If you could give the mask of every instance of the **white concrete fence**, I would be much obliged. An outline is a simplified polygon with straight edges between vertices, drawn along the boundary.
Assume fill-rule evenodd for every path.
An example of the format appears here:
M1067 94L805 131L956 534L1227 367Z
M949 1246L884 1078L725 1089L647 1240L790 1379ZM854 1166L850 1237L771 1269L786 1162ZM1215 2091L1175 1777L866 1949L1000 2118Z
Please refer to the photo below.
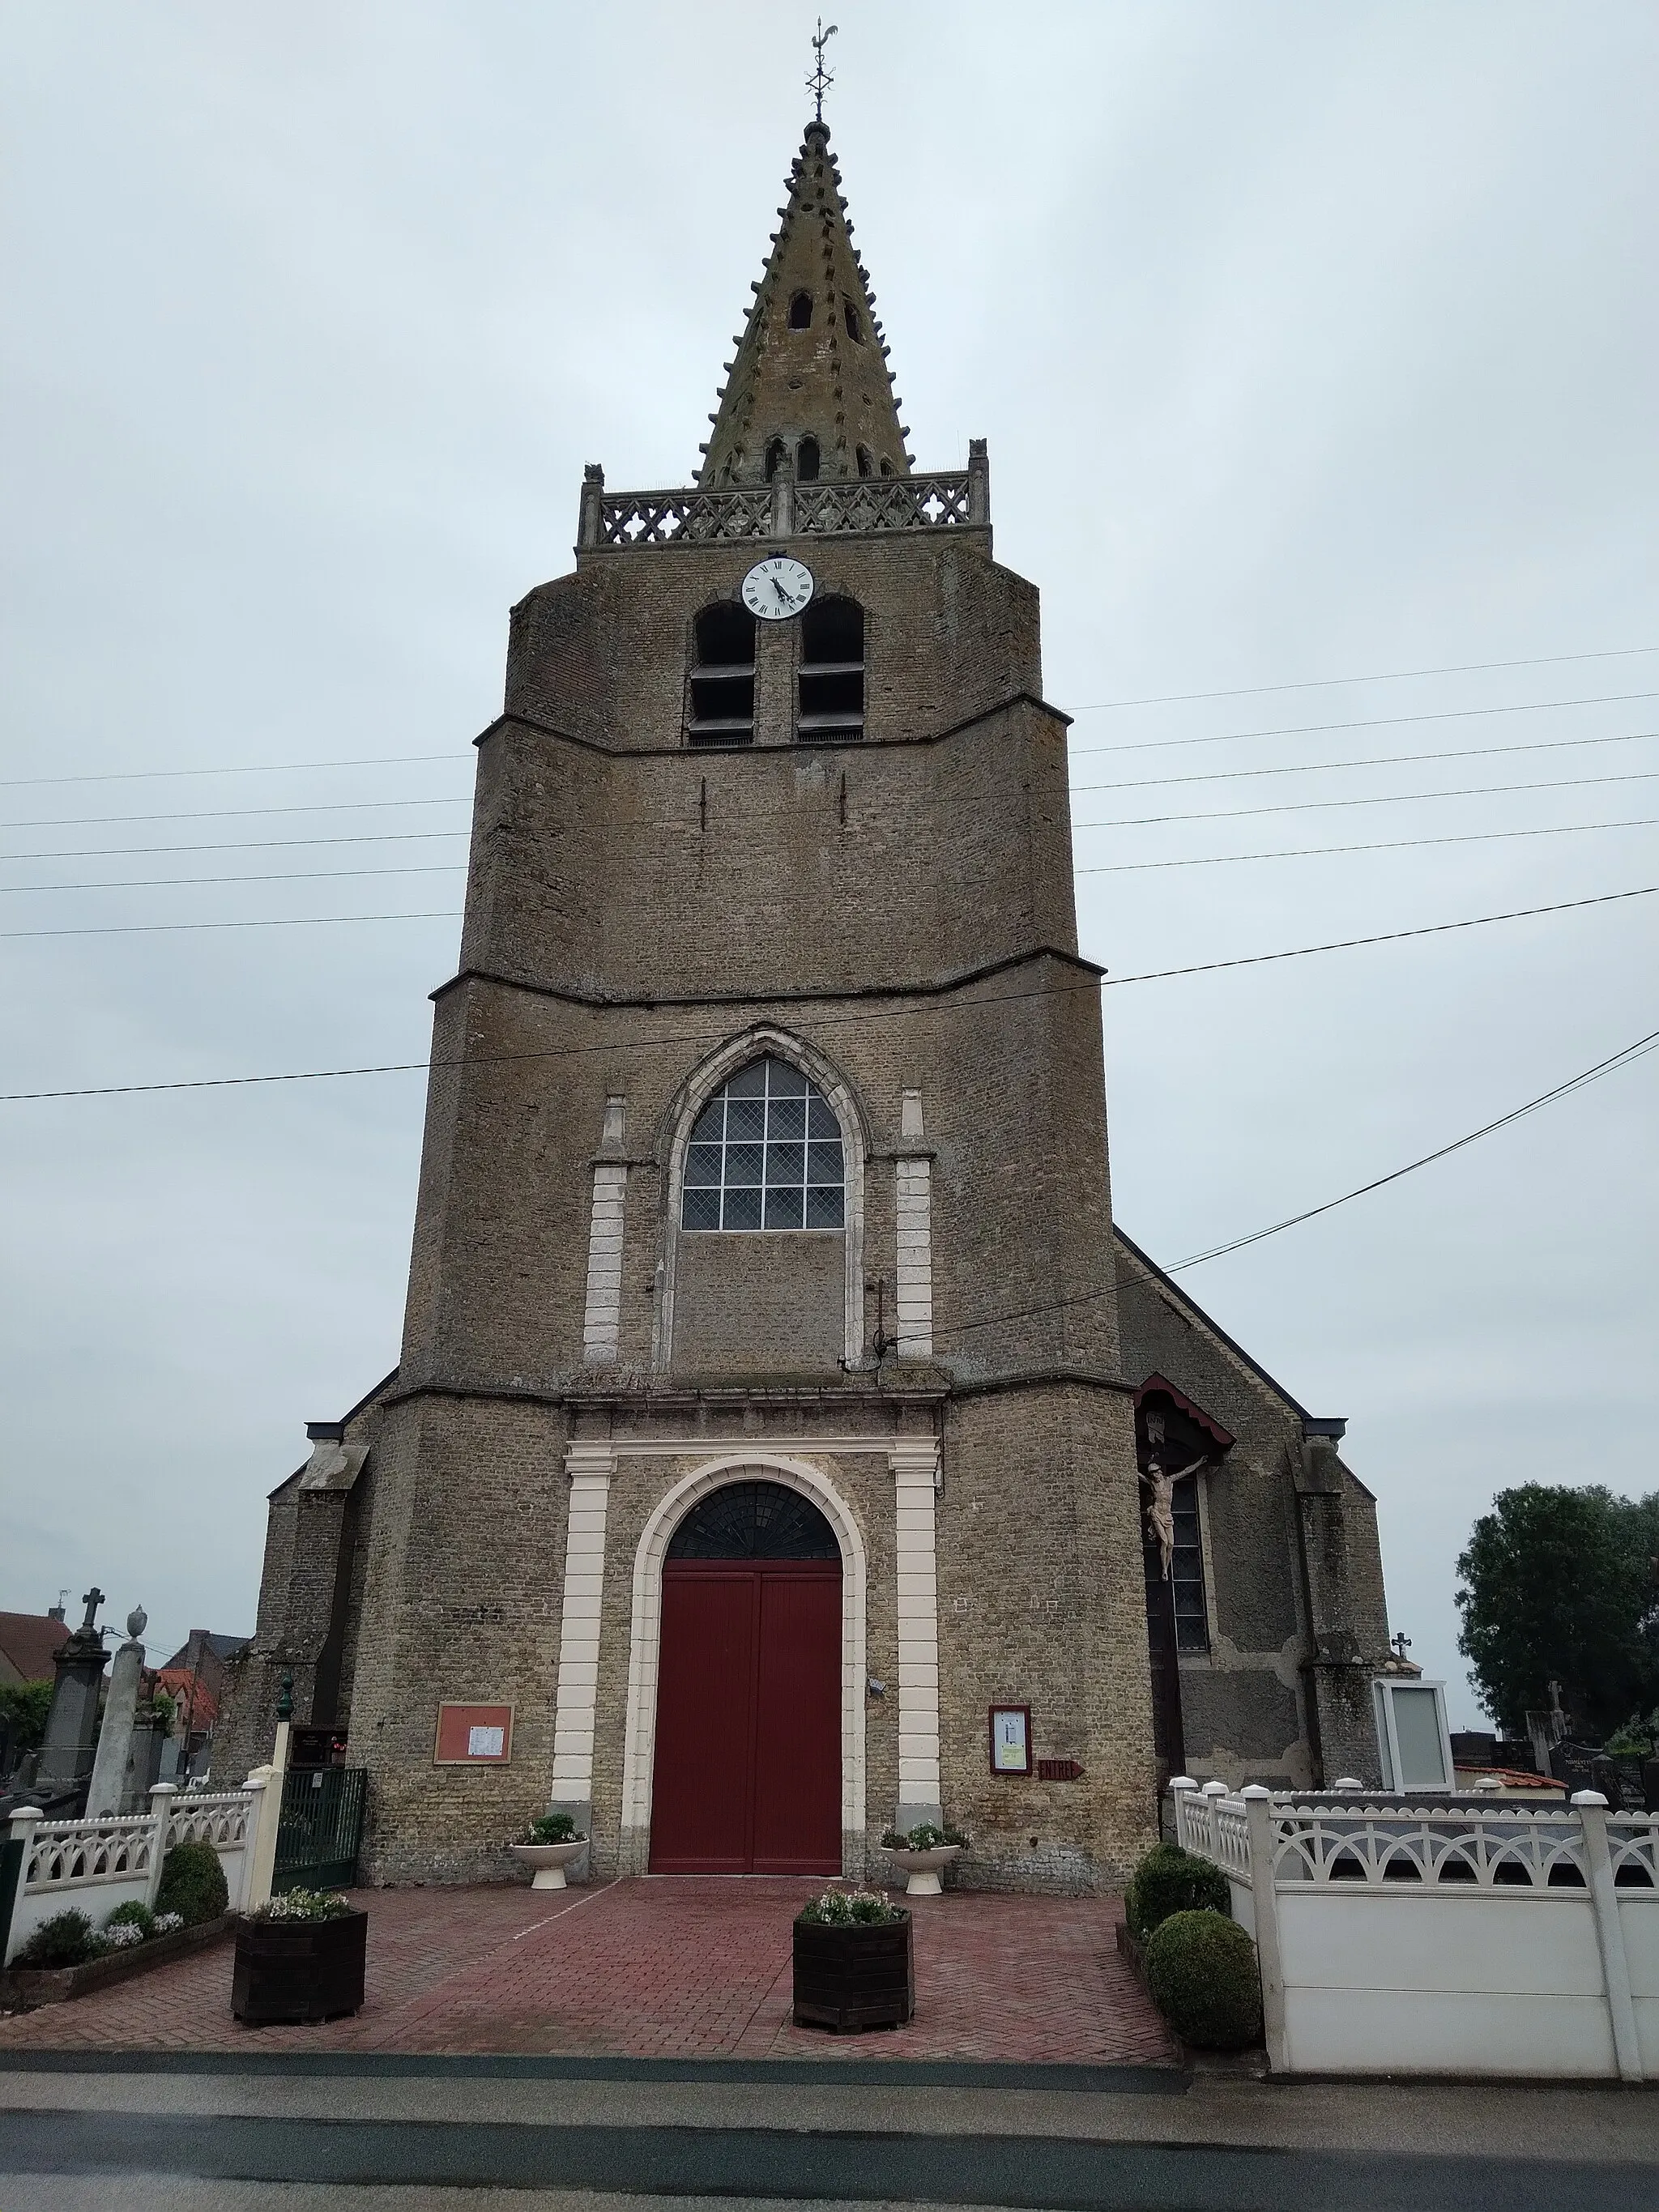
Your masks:
M282 1790L280 1775L271 1782L261 1770L242 1789L221 1792L179 1792L169 1783L151 1789L149 1814L71 1820L46 1820L35 1808L23 1808L10 1815L10 1837L22 1842L22 1860L6 1948L7 1965L41 1923L66 1909L80 1909L99 1927L116 1907L133 1899L154 1908L167 1850L182 1841L204 1841L215 1849L225 1873L230 1910L245 1912L268 1898Z
M1179 1844L1222 1867L1231 1883L1233 1916L1256 1941L1269 2062L1275 2073L1415 2073L1659 2081L1659 1814L1609 1814L1605 1797L1589 1790L1547 1810L1507 1802L1469 1808L1389 1802L1377 1796L1285 1798L1258 1786L1238 1793L1179 1778L1173 1786Z

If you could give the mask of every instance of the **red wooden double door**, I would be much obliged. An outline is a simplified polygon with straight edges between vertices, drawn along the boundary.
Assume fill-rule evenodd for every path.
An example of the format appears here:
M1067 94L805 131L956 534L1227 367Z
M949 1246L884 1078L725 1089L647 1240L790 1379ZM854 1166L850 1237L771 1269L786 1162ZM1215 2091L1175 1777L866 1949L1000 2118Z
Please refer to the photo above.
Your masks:
M839 1559L676 1559L671 1555L664 1565L651 1844L653 1872L836 1875L842 1867L841 1794L842 1573Z

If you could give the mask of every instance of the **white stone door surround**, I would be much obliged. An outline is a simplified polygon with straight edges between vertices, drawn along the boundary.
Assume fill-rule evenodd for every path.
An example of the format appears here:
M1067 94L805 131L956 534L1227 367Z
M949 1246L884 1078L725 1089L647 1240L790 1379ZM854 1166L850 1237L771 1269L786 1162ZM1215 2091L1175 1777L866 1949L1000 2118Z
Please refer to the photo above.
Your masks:
M712 1462L683 1478L663 1497L647 1521L637 1547L634 1573L622 1814L625 1861L632 1847L641 1864L650 1824L653 1772L663 1563L672 1533L692 1507L717 1488L744 1480L771 1481L799 1491L823 1513L838 1539L842 1559L842 1824L843 1833L861 1837L866 1825L866 1704L867 1559L862 1536L850 1508L823 1471L805 1461L752 1450Z

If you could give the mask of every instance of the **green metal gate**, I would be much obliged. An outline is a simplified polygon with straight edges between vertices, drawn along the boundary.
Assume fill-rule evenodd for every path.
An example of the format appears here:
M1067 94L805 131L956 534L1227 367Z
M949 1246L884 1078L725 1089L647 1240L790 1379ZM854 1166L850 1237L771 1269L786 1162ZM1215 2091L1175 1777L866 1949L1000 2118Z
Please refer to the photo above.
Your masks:
M274 1893L297 1888L340 1889L355 1884L366 1803L367 1771L356 1768L333 1767L288 1772L285 1781L272 1883Z

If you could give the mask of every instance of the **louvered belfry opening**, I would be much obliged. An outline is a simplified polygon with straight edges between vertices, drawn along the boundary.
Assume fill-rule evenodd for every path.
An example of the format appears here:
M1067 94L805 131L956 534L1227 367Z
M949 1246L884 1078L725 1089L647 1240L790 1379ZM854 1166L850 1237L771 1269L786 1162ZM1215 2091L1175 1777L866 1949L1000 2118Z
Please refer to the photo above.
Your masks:
M865 620L862 608L852 599L833 596L812 602L802 617L797 732L803 742L836 742L863 737L865 717Z
M693 747L727 746L753 744L757 621L745 607L733 601L720 601L702 610L696 617L687 737Z

